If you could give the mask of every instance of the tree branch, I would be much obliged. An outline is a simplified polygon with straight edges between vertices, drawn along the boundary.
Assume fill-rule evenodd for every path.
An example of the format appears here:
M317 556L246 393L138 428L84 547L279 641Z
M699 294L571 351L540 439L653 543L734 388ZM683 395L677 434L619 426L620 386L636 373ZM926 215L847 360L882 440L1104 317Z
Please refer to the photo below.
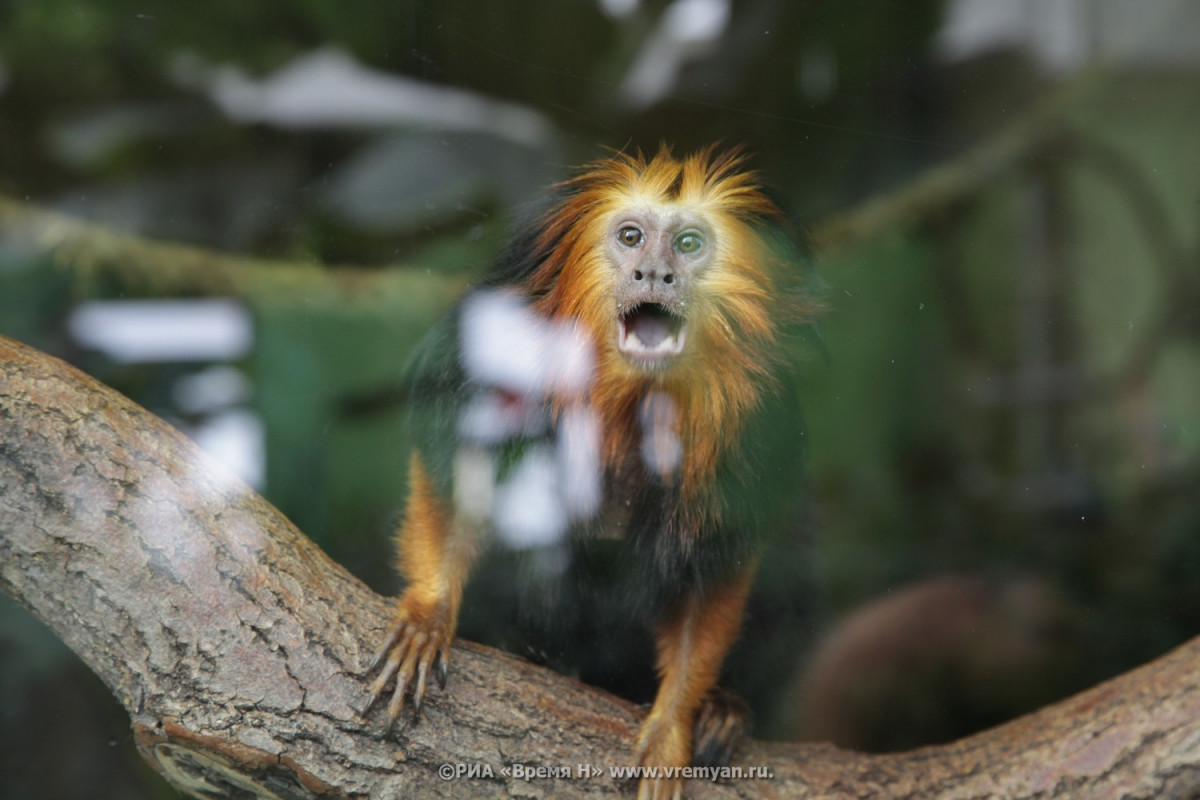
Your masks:
M390 298L435 297L449 303L465 286L464 278L411 268L381 269L350 265L325 265L297 260L272 260L220 253L183 244L163 242L114 231L0 194L0 239L16 242L32 252L48 254L56 265L83 283L107 276L128 290L150 294L231 296L249 299L257 297L352 298L386 296ZM815 222L809 232L816 252L823 257L845 246L935 218L964 199L976 196L984 185L1045 154L1045 146L1069 129L1068 111L1097 87L1099 72L1075 80L1046 95L1001 132L956 158L924 172L917 178L893 190Z
M388 735L376 713L363 720L354 712L365 696L364 663L383 633L387 603L333 562L265 501L213 463L177 431L112 390L54 359L0 336L0 586L29 608L91 666L128 710L142 754L172 782L195 795L273 798L438 796L450 798L500 795L574 797L626 794L630 787L608 776L608 767L627 764L641 713L630 704L500 652L465 643L455 646L449 687L430 696L422 724ZM820 745L746 743L735 763L771 769L771 779L688 783L693 797L1124 797L1185 798L1200 790L1200 645L1198 638L1147 666L1023 719L950 745L897 755L867 756ZM500 772L511 765L569 769L571 777L520 778ZM443 763L477 769L480 777L443 782L437 772ZM579 778L578 765L594 766L603 773Z
M440 303L446 307L464 290L465 278L417 267L382 269L346 265L334 267L296 260L272 260L220 253L195 246L153 240L130 234L116 233L102 226L0 195L0 240L32 253L45 254L54 265L70 273L82 286L108 277L126 290L149 295L190 296L228 296L251 300L258 298L323 298L329 302L383 298L403 308L407 303Z

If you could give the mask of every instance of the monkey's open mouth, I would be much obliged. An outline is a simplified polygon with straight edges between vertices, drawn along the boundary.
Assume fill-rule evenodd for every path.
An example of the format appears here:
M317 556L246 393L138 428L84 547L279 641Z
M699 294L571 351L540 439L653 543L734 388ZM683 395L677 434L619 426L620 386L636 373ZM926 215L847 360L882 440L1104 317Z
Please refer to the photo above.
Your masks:
M618 350L627 357L644 361L654 361L678 355L682 352L686 336L686 321L658 303L643 303L631 309L618 319Z

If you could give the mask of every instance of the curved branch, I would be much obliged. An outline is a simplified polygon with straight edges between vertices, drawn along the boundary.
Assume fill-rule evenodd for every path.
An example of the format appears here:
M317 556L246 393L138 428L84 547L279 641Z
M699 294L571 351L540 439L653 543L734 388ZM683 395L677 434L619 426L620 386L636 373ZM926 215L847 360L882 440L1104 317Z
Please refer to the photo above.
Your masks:
M403 304L407 298L440 299L447 306L463 289L466 279L420 268L375 269L356 266L331 267L313 262L252 258L114 232L102 226L28 204L0 195L0 239L35 253L48 255L52 262L83 283L108 276L127 290L152 295L232 296L247 299L259 298L318 297L347 301L384 298Z
M962 202L978 195L982 187L1011 173L1013 169L1044 155L1044 145L1057 137L1063 125L1063 109L1075 96L1088 91L1089 81L1080 80L1042 98L1035 106L1018 117L1017 121L959 157L926 169L921 174L897 188L861 202L844 211L835 213L817 222L810 231L816 252L825 255L844 247L942 216Z
M450 686L428 700L422 724L390 735L376 716L361 720L354 710L366 693L360 673L387 620L386 602L334 563L265 501L228 476L174 429L118 394L59 361L0 337L0 585L43 620L96 671L129 712L141 752L176 785L199 796L233 795L266 798L545 795L560 797L614 795L630 791L607 770L627 763L640 713L628 703L495 651L462 642L455 647ZM953 744L897 755L867 756L825 746L747 742L735 761L771 770L771 778L688 784L693 797L1130 797L1192 797L1200 782L1200 638L1133 672L1030 716ZM527 778L501 772L512 765L568 770L570 777ZM443 782L437 771L444 763L475 770L475 777ZM581 778L580 764L601 771Z

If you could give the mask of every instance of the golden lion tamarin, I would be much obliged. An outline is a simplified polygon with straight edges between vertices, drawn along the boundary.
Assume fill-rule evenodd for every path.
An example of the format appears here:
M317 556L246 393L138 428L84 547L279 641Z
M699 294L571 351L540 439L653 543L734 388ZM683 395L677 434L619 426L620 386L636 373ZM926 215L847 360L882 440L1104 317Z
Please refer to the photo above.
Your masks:
M635 747L636 765L683 768L695 760L728 760L739 725L715 692L724 657L737 636L759 552L759 532L782 526L802 489L798 414L780 370L787 362L784 331L800 317L797 261L785 235L782 215L744 168L740 153L706 150L679 160L665 148L653 157L617 155L599 161L557 187L546 211L519 232L492 272L429 338L412 363L412 405L430 409L411 457L409 498L398 533L399 569L408 582L372 670L382 667L371 687L370 707L392 687L386 715L394 721L409 698L418 715L431 673L443 682L468 572L488 534L536 557L521 578L537 585L545 613L568 617L562 598L593 582L617 589L605 614L623 613L654 631L659 686ZM682 780L675 775L641 780L639 797L681 797Z

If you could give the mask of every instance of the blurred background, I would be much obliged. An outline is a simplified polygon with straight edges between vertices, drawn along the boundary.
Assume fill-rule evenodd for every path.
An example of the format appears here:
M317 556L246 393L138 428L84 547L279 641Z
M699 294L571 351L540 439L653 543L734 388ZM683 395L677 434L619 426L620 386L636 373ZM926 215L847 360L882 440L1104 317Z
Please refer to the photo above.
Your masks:
M823 0L391 0L165 3L158 0L0 0L0 332L71 361L177 425L262 492L334 557L381 592L396 592L388 534L404 496L403 414L390 399L408 350L497 251L511 225L548 184L611 149L691 149L715 141L747 144L764 179L811 231L824 306L819 352L798 354L813 521L788 535L764 576L730 672L757 710L757 734L883 750L946 740L1004 720L1147 661L1200 631L1200 68L1200 5L1183 0L915 0L901 4ZM125 714L82 664L13 601L0 597L0 797L156 798L176 795L135 756Z

